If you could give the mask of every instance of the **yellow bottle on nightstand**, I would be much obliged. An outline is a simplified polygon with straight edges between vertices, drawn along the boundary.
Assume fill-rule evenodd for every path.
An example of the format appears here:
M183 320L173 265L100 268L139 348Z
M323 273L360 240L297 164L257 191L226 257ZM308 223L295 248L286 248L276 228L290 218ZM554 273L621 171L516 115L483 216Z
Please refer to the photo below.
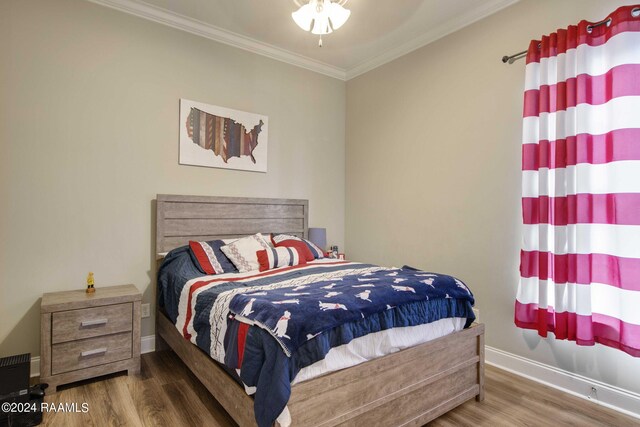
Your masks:
M87 282L87 286L86 293L93 293L95 292L94 283L94 274L93 272L89 272L86 282Z

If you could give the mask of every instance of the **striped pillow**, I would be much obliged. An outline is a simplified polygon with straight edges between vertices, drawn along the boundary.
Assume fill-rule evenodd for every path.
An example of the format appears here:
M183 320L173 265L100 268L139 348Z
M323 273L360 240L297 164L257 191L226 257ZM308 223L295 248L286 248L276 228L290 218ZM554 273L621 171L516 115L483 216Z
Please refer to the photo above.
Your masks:
M232 263L220 249L220 247L226 244L223 240L214 240L206 242L191 241L189 242L190 250L190 255L196 266L203 274L213 275L238 271Z
M256 253L260 266L258 271L264 271L280 267L291 266L306 264L305 258L297 248L281 247L277 247L258 251Z
M325 257L324 252L324 251L312 242L306 239L301 239L309 248L312 253L313 254L315 259L320 259Z
M317 259L324 258L324 252L315 244L305 239L290 235L282 234L277 235L272 235L271 239L274 246L277 247L283 246L288 247L294 247L300 250L300 251L305 257L308 262Z

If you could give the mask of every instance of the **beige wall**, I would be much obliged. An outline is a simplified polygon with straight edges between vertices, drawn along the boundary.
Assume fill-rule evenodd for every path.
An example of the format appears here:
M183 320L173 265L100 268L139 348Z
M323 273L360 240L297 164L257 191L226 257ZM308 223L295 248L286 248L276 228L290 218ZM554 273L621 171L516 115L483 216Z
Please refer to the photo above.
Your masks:
M82 288L87 271L95 271L98 285L132 282L143 292L146 303L153 300L153 203L156 193L309 198L311 207L310 226L327 226L330 242L343 246L345 197L345 83L79 0L3 0L0 4L0 200L0 355L29 351L39 354L39 298L42 292ZM472 284L487 328L488 345L640 393L638 360L607 347L578 347L514 328L512 310L518 274L521 104L524 62L504 66L498 58L527 48L529 40L584 18L597 20L625 1L588 0L524 0L498 14L347 83L346 239L349 257L385 264L409 264L457 275ZM181 97L269 115L269 173L263 174L177 165L178 103ZM144 320L143 335L152 333L152 321Z
M82 288L88 271L94 271L97 285L133 283L143 292L145 303L154 300L154 230L152 201L157 193L299 198L310 199L310 225L327 227L329 242L344 245L344 177L345 83L81 0L1 0L0 5L0 235L0 356L28 351L39 355L39 298L43 292ZM267 115L269 119L268 174L178 165L178 113L180 97ZM144 319L143 335L152 334L152 321Z
M527 49L530 40L584 19L599 20L620 5L633 3L624 1L577 0L523 0L501 12L423 48L347 82L346 217L346 241L348 254L353 258L389 265L411 264L432 271L451 273L467 281L475 293L482 320L487 325L487 345L640 393L640 362L624 353L603 346L579 347L572 343L539 338L535 332L519 330L513 325L513 308L518 279L521 211L520 204L521 119L524 78L524 60L509 66L499 61L502 56Z

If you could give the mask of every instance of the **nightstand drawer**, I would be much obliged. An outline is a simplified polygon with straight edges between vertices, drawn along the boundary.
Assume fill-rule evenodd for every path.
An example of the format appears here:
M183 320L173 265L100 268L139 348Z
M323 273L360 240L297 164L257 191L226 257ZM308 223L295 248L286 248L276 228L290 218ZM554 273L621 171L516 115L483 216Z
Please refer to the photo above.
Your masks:
M57 312L52 314L52 342L53 344L128 331L132 331L132 303L125 303L123 304L111 305L91 308Z
M53 375L127 359L132 357L132 336L131 332L126 332L107 336L103 336L75 341L67 342L53 345L51 353L52 367L51 371Z

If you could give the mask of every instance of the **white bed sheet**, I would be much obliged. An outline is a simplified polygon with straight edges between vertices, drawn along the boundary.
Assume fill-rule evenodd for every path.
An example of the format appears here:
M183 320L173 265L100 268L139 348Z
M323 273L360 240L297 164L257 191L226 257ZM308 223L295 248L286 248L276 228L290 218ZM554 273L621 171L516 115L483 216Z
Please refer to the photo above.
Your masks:
M292 384L303 382L331 372L357 365L364 362L433 340L463 329L467 318L446 318L428 324L406 327L394 328L373 333L357 338L346 344L331 349L324 359L302 369L295 378Z

